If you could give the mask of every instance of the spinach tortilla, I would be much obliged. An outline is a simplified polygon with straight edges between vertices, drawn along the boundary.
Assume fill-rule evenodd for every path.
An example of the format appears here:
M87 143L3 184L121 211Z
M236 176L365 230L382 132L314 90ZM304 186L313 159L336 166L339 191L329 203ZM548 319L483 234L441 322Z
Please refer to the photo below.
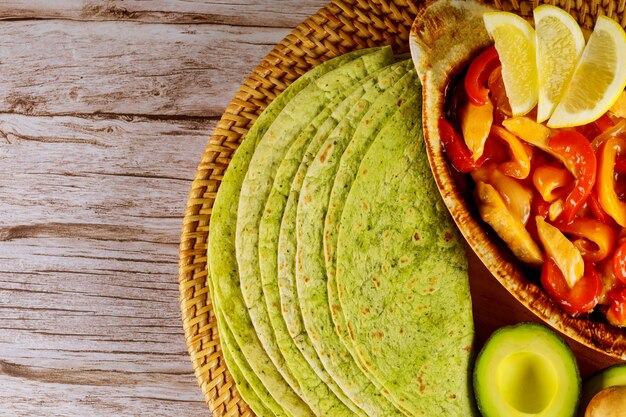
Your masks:
M337 263L336 278L341 310L344 314L349 336L363 366L411 416L438 415L466 417L474 415L469 387L470 354L473 338L472 310L467 271L467 261L462 241L442 201L429 168L422 138L419 105L413 117L402 118L398 123L388 124L371 146L363 160L344 206L337 242Z
M216 308L216 314L218 322L222 352L229 370L234 379L240 394L253 411L258 415L263 416L275 417L287 416L282 408L270 395L254 372L250 368L245 359L239 347L234 340L232 333L223 319L221 311Z
M367 372L355 351L353 344L348 335L347 329L338 296L336 282L336 243L340 225L340 219L347 196L358 171L359 165L370 145L380 133L380 129L387 123L396 124L398 118L414 117L414 109L421 97L420 90L417 81L415 72L411 72L400 82L381 97L379 106L385 106L381 113L391 113L391 117L369 125L369 129L361 129L362 134L355 136L346 149L341 158L328 203L328 208L325 219L323 239L327 280L327 302L337 334L360 368L381 392L400 409L404 411L402 404L398 404L389 394L381 382L377 380L373 374Z
M328 208L325 219L324 230L324 245L325 263L327 274L328 303L336 330L343 340L348 335L336 288L336 245L341 216L346 198L358 171L359 165L369 147L376 137L381 125L390 120L384 117L379 122L370 124L368 129L363 128L353 137L341 158L334 181L329 199ZM400 82L380 97L371 111L376 111L381 114L393 113L395 111L405 113L421 98L419 94L420 88L416 86L417 80L415 71L410 71ZM350 342L345 345L353 353L352 343ZM380 109L383 105L387 108Z
M270 361L254 332L239 286L239 274L237 266L235 250L235 237L237 214L241 185L256 146L282 110L302 91L319 81L328 74L372 51L362 50L336 58L318 66L301 77L272 102L258 119L236 152L222 181L214 203L209 230L208 255L212 295L223 308L224 321L233 332L233 341L241 350L252 371L259 376L260 382L283 408L291 411L288 415L310 415L310 410L291 389Z
M358 128L372 133L369 126L379 124L374 122L389 116L387 112L379 113L384 107L376 108L376 111L368 112L381 96L382 92L391 88L405 75L411 65L401 61L389 74L380 75L360 101L342 121L321 147L307 171L298 201L296 223L297 250L296 255L296 281L298 298L306 331L310 338L317 354L327 371L350 398L359 405L371 416L383 416L402 415L400 411L365 377L335 332L328 305L326 272L324 267L323 238L324 218L333 181L340 158Z
M218 331L220 336L220 346L227 366L234 380L238 390L241 396L255 413L260 416L276 417L285 416L283 409L272 397L254 373L245 359L223 317L222 311L215 296L212 280L209 277L207 280L218 327Z
M343 413L365 415L363 411L348 398L323 368L307 338L303 337L296 343L291 337L289 330L281 312L278 278L278 243L284 210L291 190L298 191L306 169L318 150L332 131L359 101L370 84L375 80L367 78L349 96L339 103L327 106L316 118L312 124L321 126L317 129L305 129L289 148L277 171L259 227L259 264L267 310L277 343L286 363L300 384L304 398L313 410L323 415L345 415ZM337 398L350 408L342 407L336 403ZM377 72L381 74L392 70L386 67ZM332 390L324 395L323 390ZM305 355L300 349L307 351Z
M304 129L306 137L310 137L317 127L312 121L332 103L341 100L359 85L360 81L394 61L391 48L381 48L350 62L327 74L305 89L290 102L277 117L258 144L251 160L241 188L237 217L236 238L236 254L240 277L240 291L247 307L249 317L259 341L276 368L298 396L302 397L302 390L291 369L285 363L284 357L277 344L268 314L264 298L259 267L258 248L259 225L276 173L288 149ZM317 406L317 401L307 396Z

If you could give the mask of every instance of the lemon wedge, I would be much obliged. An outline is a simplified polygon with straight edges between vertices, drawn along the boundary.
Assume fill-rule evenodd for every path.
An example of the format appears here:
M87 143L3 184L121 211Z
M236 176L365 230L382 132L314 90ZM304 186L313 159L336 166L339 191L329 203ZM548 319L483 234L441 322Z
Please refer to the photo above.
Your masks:
M494 41L502 66L502 75L506 91L514 117L524 115L534 108L538 101L538 79L536 61L535 32L530 23L515 14L507 12L490 12L483 15L486 30Z
M538 82L539 92L537 114L537 122L541 123L550 117L570 80L585 46L585 40L581 28L570 14L560 8L549 5L541 5L533 11L534 16L537 45L537 56Z
M569 85L548 121L547 125L554 128L578 126L589 123L597 119L612 107L626 87L626 34L621 26L613 20L600 15L575 70Z

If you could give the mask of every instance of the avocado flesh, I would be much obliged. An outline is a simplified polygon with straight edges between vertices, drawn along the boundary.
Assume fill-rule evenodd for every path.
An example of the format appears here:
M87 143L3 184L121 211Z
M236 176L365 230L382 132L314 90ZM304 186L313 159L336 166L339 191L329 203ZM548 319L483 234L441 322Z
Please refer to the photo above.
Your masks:
M615 386L626 386L626 363L614 365L597 373L584 383L581 398L580 416L584 415L584 411L591 400L597 393L607 388Z
M477 358L474 373L474 386L478 407L484 417L571 417L575 415L581 387L580 377L575 357L569 348L561 338L544 326L532 323L524 323L519 325L506 327L497 330L486 343Z

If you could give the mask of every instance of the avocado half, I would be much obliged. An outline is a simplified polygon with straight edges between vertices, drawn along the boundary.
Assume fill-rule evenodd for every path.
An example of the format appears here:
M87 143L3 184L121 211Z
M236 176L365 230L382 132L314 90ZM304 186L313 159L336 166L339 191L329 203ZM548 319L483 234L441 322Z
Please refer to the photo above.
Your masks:
M592 398L601 391L607 388L617 386L626 386L626 363L622 363L607 368L595 374L586 381L583 386L581 398L580 416L582 416Z
M503 327L494 332L480 352L476 360L473 379L477 404L483 417L573 417L576 413L581 387L581 379L575 356L563 339L545 326L533 323L523 323L518 325Z

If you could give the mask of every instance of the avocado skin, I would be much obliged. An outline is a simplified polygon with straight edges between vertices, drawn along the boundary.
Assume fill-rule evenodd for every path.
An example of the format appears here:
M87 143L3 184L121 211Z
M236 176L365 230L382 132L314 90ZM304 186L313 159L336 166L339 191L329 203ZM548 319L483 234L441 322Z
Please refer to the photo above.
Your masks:
M592 398L598 393L604 389L614 386L626 386L626 363L620 363L604 369L596 373L586 380L583 386L582 390L579 413L579 417L583 416L588 405Z
M532 322L525 322L514 325L498 328L488 339L476 358L473 379L475 396L478 409L483 417L511 417L507 414L503 414L496 410L492 410L489 401L482 397L488 398L486 394L493 395L498 391L494 388L484 387L482 373L496 370L493 366L484 367L484 363L489 363L489 354L497 345L506 343L518 338L516 337L533 331L536 335L547 337L552 343L555 351L558 350L559 356L572 370L572 378L577 391L572 401L561 410L545 409L540 414L531 414L537 417L575 417L581 397L581 390L582 382L576 358L572 351L562 337L544 325ZM524 351L512 349L509 354ZM563 395L563 393L556 394Z

